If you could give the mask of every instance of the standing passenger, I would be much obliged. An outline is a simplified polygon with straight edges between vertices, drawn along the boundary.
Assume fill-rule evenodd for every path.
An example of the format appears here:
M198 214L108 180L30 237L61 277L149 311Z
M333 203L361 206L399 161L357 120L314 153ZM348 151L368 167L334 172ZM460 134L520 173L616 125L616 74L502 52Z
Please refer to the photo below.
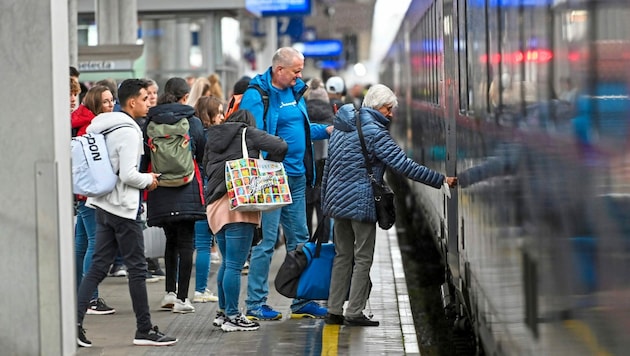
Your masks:
M345 324L360 326L378 326L380 322L368 319L363 313L370 292L371 284L369 275L373 260L377 220L372 188L365 164L356 124L356 112L352 104L345 104L338 112L334 122L335 129L329 141L329 158L326 163L322 185L322 198L324 214L334 219L335 252L328 304L329 312L324 321L328 324L344 324L343 302L348 298L348 303L345 314ZM366 94L361 108L358 113L368 156L376 180L382 182L386 166L397 173L439 189L445 181L451 188L456 184L457 178L445 176L411 160L390 136L388 129L397 100L395 94L387 87L379 84L371 87Z
M266 151L268 160L282 161L287 151L287 144L280 138L253 127L255 122L251 113L245 110L238 110L232 114L224 124L212 126L208 130L210 139L206 147L204 160L208 181L206 194L208 222L217 239L218 246L223 258L217 274L217 288L219 295L219 308L213 324L220 327L225 331L245 331L258 329L259 324L250 320L238 310L241 280L241 272L252 243L254 228L260 224L261 212L245 212L230 210L225 179L225 162L243 157L242 150L242 136L244 132L249 157L257 157L260 151Z
M311 138L315 140L326 139L330 136L326 125L310 124L303 94L307 87L301 78L304 65L304 56L292 47L284 47L277 50L272 59L272 66L263 74L259 74L251 80L250 85L257 85L268 94L268 106L264 115L265 107L264 100L259 91L251 87L246 90L239 108L249 110L256 119L256 126L270 134L278 136L287 142L289 149L283 162L287 175L293 203L287 206L262 214L263 241L252 248L248 280L247 317L253 320L277 320L282 318L282 314L266 304L269 291L268 278L270 265L278 235L280 222L285 234L287 251L295 250L298 244L306 242L309 236L306 220L306 209L305 196L306 186L314 184L314 168L312 144ZM313 301L295 299L291 306L292 318L323 318L328 310Z
M193 303L218 302L218 297L207 288L208 275L209 275L211 266L210 259L210 251L213 244L214 237L209 228L207 219L195 221L195 247L196 251L195 270L195 291L193 299ZM207 141L209 140L208 133L208 129L212 126L221 124L224 120L223 111L223 104L221 100L213 96L205 96L198 99L195 106L195 114L202 121L204 128L204 135ZM207 181L204 172L206 167L200 167L205 188Z
M96 237L96 210L86 205L87 196L76 195L76 209L77 215L75 227L75 255L77 288L90 267L95 249ZM71 124L72 128L77 130L77 136L85 134L88 126L92 121L96 115L105 112L112 112L114 105L113 95L107 87L98 85L89 89L84 98L83 102L71 115ZM115 309L107 305L103 298L99 298L98 287L94 291L87 310L87 314L105 315L115 313Z
M165 285L166 293L161 303L162 308L171 310L176 313L188 313L196 311L188 297L190 279L192 268L194 245L194 222L205 218L202 189L203 185L197 166L202 163L205 141L202 122L194 114L194 109L186 104L189 93L189 87L184 79L176 77L168 80L165 85L164 93L158 100L158 105L150 109L148 115L147 128L152 121L158 124L173 124L187 118L190 127L189 133L193 159L196 171L191 182L177 187L171 187L161 186L147 195L147 225L163 227L166 237L165 259L166 275ZM146 155L142 164L143 170L150 164L150 155ZM148 136L144 147L150 147Z
M136 331L133 343L137 345L163 346L176 343L177 339L164 335L151 321L146 286L146 263L142 230L137 222L140 218L140 189L154 190L158 183L158 175L153 173L143 174L137 170L143 151L143 143L142 132L134 119L146 116L148 107L147 82L139 79L128 79L121 84L119 95L122 105L123 113L104 113L95 118L87 129L88 132L100 132L121 124L127 125L108 134L106 143L113 168L118 172L118 180L112 193L93 198L88 198L87 204L96 207L96 217L97 225L95 250L90 268L80 285L77 297L78 301L77 317L78 327L78 345L84 347L91 347L92 343L86 337L83 327L83 320L93 292L107 275L109 265L120 249L129 273L129 290L136 319Z

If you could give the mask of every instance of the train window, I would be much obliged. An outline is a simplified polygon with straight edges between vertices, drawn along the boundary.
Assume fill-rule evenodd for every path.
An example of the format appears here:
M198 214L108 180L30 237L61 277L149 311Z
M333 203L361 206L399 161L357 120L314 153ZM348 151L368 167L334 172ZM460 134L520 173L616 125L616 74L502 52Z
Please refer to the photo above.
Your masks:
M479 1L469 1L466 14L467 22L467 35L466 39L467 45L467 62L470 67L469 73L470 77L470 82L474 85L470 105L475 113L482 114L488 112L488 104L489 72L490 61L488 61L487 40L487 35L488 31L487 24L486 6L481 5Z
M467 53L468 49L466 41L467 36L467 31L466 2L465 0L458 0L456 6L456 15L453 17L457 19L456 34L456 42L458 73L459 106L460 112L467 112L470 110L469 99L469 93L470 91L468 79L468 72Z

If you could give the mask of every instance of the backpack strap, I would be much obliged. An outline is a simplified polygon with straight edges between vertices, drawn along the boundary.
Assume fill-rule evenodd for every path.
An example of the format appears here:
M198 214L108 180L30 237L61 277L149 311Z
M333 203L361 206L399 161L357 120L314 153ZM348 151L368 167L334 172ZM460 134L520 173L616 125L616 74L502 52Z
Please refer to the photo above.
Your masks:
M268 112L269 104L269 95L260 85L256 84L250 84L248 88L252 88L256 89L259 93L263 102L264 111L263 112L263 129L266 129L266 116Z

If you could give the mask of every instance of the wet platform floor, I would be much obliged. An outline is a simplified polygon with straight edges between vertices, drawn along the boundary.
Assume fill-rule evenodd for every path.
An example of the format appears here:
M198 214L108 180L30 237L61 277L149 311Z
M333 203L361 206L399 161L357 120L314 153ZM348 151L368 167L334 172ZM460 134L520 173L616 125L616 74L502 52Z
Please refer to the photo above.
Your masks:
M194 303L197 312L183 315L159 310L159 304L164 294L164 282L147 283L152 320L165 333L178 338L179 342L175 346L161 347L146 347L134 346L132 342L135 331L135 319L131 306L126 279L121 277L107 277L100 287L100 296L118 312L112 315L87 315L84 322L87 336L93 343L92 348L77 348L77 355L282 355L420 355L396 233L394 228L388 231L377 229L376 250L371 275L373 286L366 315L371 312L380 323L379 327L358 327L327 325L320 319L289 319L291 300L278 294L273 287L273 278L284 258L284 247L277 249L271 267L269 304L283 313L283 319L276 321L263 321L259 330L247 332L225 332L212 325L218 303ZM219 264L212 264L208 284L211 291L216 292L216 272ZM243 275L240 307L244 305L247 277ZM191 295L194 288L194 270L191 282Z

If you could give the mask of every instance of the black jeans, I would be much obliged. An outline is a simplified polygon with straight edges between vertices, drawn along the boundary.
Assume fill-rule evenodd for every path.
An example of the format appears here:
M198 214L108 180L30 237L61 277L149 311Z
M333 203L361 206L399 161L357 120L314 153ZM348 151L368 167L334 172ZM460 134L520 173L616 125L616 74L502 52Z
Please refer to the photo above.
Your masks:
M78 323L82 324L92 293L107 275L110 265L119 250L127 267L129 281L128 285L134 311L136 316L137 330L141 332L148 332L152 326L147 296L146 283L147 266L144 251L144 242L142 230L137 221L119 217L97 207L96 216L96 237L95 250L90 268L80 285L78 293Z
M188 298L189 286L193 262L194 242L194 227L195 221L190 220L164 224L163 228L166 236L165 258L166 278L165 282L166 292L177 292L177 298L183 301Z

